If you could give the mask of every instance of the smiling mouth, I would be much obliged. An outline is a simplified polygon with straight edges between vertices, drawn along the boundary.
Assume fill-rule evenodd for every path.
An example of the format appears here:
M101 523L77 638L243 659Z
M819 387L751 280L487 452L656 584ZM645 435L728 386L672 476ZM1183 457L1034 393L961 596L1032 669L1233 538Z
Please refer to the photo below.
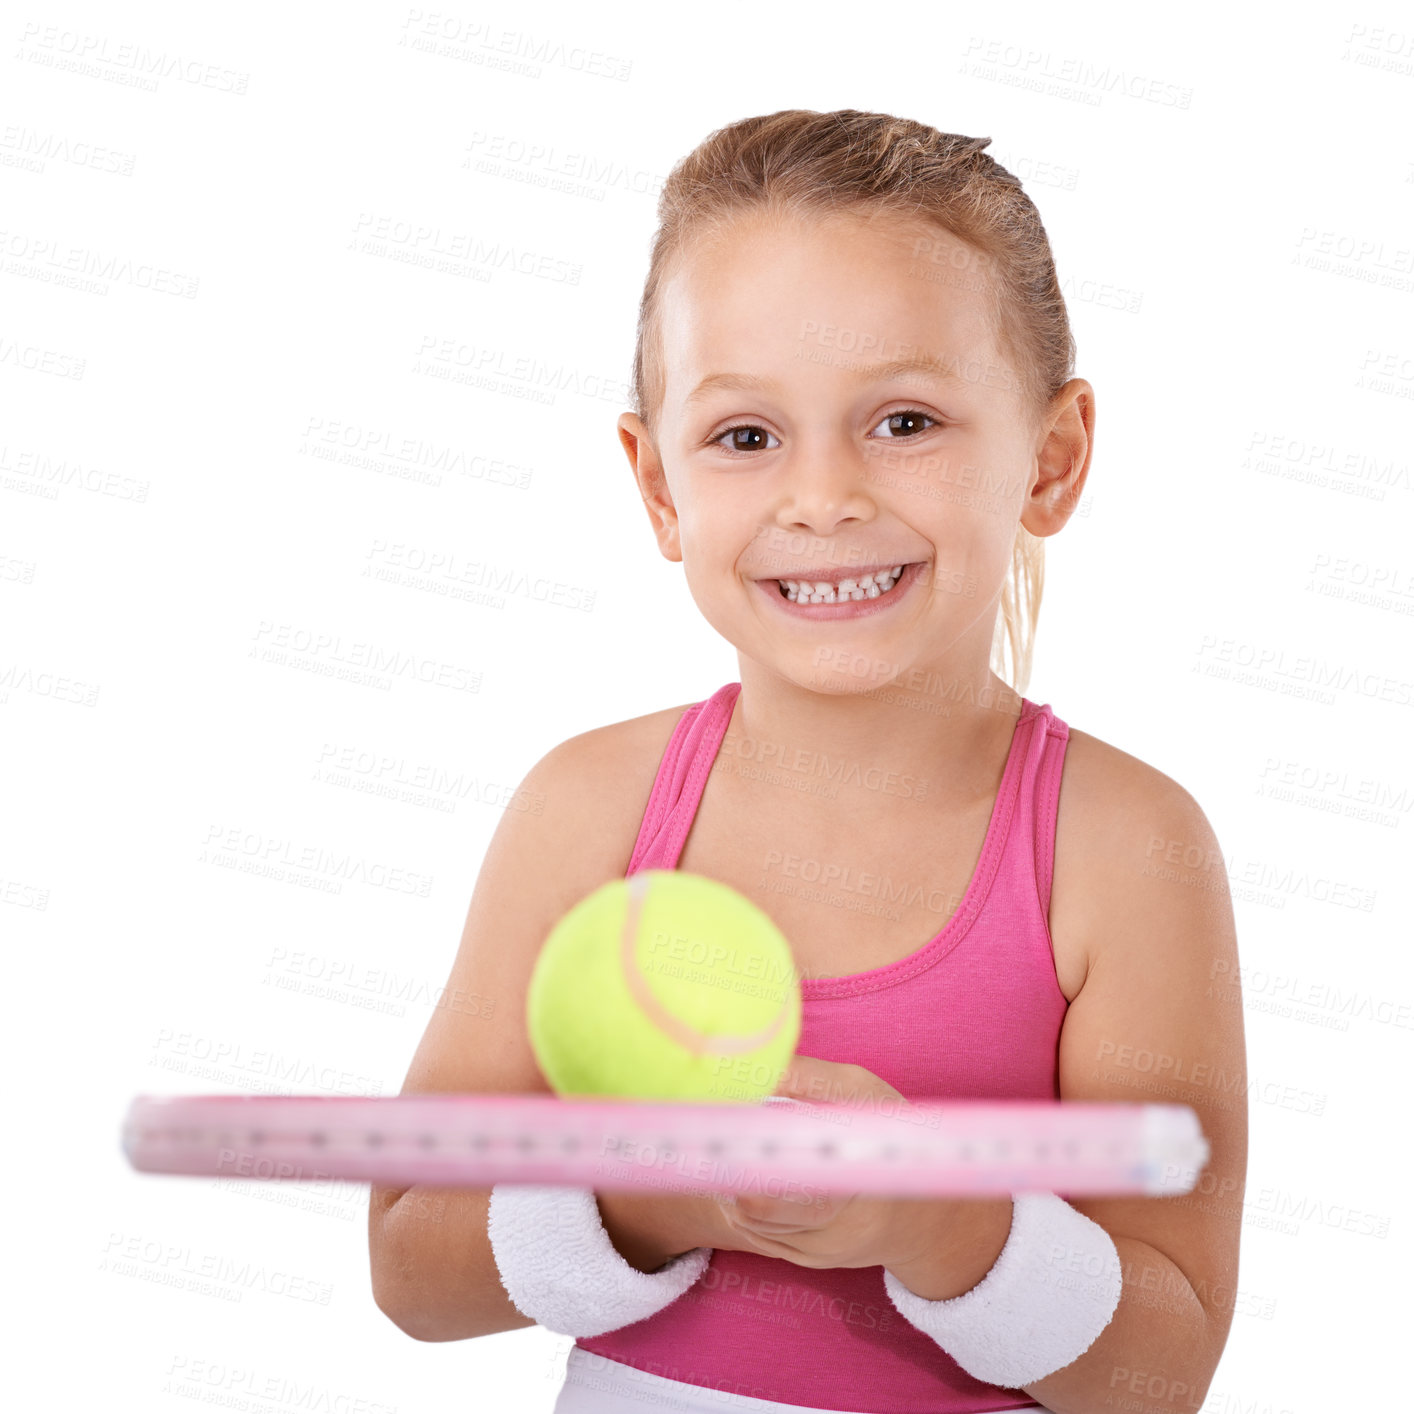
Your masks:
M838 582L806 579L776 579L780 595L793 603L808 604L835 604L853 602L882 597L894 589L910 565L906 562L860 575L845 575Z

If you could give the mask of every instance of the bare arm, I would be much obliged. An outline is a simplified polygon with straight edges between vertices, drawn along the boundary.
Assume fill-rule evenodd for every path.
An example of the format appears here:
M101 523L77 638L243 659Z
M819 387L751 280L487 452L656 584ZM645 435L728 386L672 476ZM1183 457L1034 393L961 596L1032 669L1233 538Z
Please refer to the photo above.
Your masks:
M524 1030L525 993L539 947L556 920L574 901L572 890L596 886L584 878L585 867L598 867L572 842L581 812L586 754L579 737L552 750L528 772L487 848L448 981L412 1059L401 1093L548 1093ZM535 1324L514 1307L499 1280L486 1228L490 1188L443 1188L421 1184L406 1188L371 1185L368 1224L372 1294L376 1305L406 1334L426 1342L465 1339ZM544 870L546 858L561 860L561 868Z
M374 1303L405 1333L421 1341L461 1340L536 1324L514 1307L499 1279L487 1235L488 1189L437 1189L421 1184L405 1190L375 1185L370 1196L369 1233Z
M1096 840L1084 926L1090 938L1091 968L1063 1023L1059 1057L1061 1098L1069 1100L1189 1104L1195 1109L1211 1149L1201 1191L1221 1195L1222 1202L1199 1196L1071 1199L1072 1206L1102 1226L1115 1243L1122 1267L1122 1296L1111 1321L1091 1347L1070 1364L1025 1388L1053 1414L1086 1414L1109 1403L1131 1401L1146 1414L1189 1414L1203 1402L1227 1340L1237 1296L1241 1212L1247 1165L1246 1059L1234 922L1222 853L1202 811L1183 790L1162 776L1140 794L1116 791L1109 827Z
M533 808L507 810L487 850L448 983L411 1062L401 1093L549 1093L525 1034L525 997L535 960L554 923L578 900L610 878L622 877L650 782L640 782L624 764L624 735L608 728L578 736L551 751L528 773L515 798ZM368 1228L372 1293L376 1306L407 1334L425 1342L467 1339L535 1324L514 1306L500 1281L487 1231L489 1188L397 1187L373 1184L370 1193ZM607 1233L621 1254L641 1271L653 1271L676 1254L704 1244L713 1203L648 1190L598 1195ZM656 757L634 753L654 767Z
M376 1304L407 1334L423 1341L460 1340L536 1324L514 1306L500 1281L486 1229L490 1189L452 1189L417 1185L405 1190L377 1186L370 1200L370 1244L376 1244L374 1295ZM676 1198L646 1190L595 1192L605 1230L616 1249L637 1270L651 1274L671 1259L698 1246L727 1245L713 1241L715 1205L703 1198Z

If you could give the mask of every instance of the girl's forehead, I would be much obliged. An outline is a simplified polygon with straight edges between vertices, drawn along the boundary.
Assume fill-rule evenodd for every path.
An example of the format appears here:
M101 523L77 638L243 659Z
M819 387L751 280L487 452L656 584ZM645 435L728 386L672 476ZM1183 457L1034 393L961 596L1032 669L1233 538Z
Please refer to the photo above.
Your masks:
M934 221L914 215L884 211L870 216L851 212L817 216L751 213L688 238L673 261L671 274L705 278L719 277L725 272L739 273L743 268L789 265L798 262L842 262L832 266L835 276L846 275L858 267L915 266L920 277L942 266L958 271L970 269L974 276L988 263L982 253Z
M960 335L981 333L992 327L992 288L980 275L986 258L948 231L919 219L868 220L848 216L814 220L747 217L685 247L670 267L660 291L659 312L677 336L693 343L719 335L733 337L739 325L781 320L800 336L846 322L865 340L871 328L879 340L890 330L901 339L900 327L945 328Z
M685 264L663 288L659 309L663 359L673 381L700 379L722 371L747 371L741 360L776 363L807 358L817 365L854 361L876 363L916 356L995 358L991 294L981 282L942 277L934 264L917 260L905 246L864 245L853 250L851 259L828 241L794 245L784 240L765 244L749 244L732 253L719 248L706 260Z

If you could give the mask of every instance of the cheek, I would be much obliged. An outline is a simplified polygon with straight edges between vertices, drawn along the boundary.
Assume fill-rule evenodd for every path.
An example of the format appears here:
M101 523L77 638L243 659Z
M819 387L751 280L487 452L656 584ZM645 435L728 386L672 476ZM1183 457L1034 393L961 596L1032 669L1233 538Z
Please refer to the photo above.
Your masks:
M701 579L720 582L722 575L746 571L763 557L760 537L767 532L739 492L733 495L729 489L714 488L707 492L689 493L676 504L682 545L689 561L696 561Z
M687 476L679 479L673 489L673 500L684 534L705 545L720 540L733 519L740 517L739 495L733 496L730 487L721 480L704 477Z
M934 587L937 592L970 603L981 602L997 590L1009 575L1016 525L994 511L972 507L940 526Z

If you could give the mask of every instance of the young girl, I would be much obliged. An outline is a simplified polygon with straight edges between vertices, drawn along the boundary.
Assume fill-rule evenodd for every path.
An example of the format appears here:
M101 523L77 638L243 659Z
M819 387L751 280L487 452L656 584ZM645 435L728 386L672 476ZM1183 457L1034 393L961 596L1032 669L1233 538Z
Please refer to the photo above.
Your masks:
M605 880L649 868L681 868L723 880L763 907L790 939L803 982L799 1051L777 1094L849 1103L880 1097L1188 1103L1196 1109L1212 1154L1197 1190L1181 1198L886 1199L841 1193L816 1203L507 1185L440 1195L374 1187L369 1215L375 1301L409 1335L444 1341L539 1324L574 1337L557 1414L660 1404L683 1410L908 1412L1200 1407L1232 1323L1246 1161L1245 1054L1234 929L1221 852L1202 810L1175 781L1025 698L1045 539L1063 530L1083 491L1094 445L1094 389L1071 373L1075 349L1043 225L1018 181L981 151L988 144L886 114L782 111L718 130L674 169L664 189L638 329L634 411L617 424L662 555L682 565L695 604L739 653L739 678L695 702L589 732L555 747L525 778L543 812L506 812L480 874L447 994L492 998L495 1013L439 1008L414 1059L403 1091L546 1091L524 1034L524 992L540 943L567 909ZM1009 647L1014 687L998 673Z

